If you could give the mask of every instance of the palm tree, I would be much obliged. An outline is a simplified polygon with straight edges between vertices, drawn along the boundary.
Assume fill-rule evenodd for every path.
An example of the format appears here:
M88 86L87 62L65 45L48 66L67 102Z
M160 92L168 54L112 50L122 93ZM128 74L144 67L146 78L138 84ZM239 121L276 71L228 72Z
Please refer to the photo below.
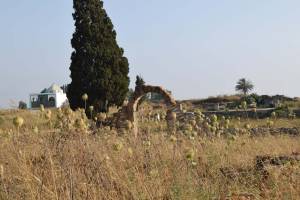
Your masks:
M247 95L250 91L254 89L254 86L250 80L246 80L245 78L241 78L237 83L236 88L235 86L236 91L242 92L245 95L243 96L247 96Z

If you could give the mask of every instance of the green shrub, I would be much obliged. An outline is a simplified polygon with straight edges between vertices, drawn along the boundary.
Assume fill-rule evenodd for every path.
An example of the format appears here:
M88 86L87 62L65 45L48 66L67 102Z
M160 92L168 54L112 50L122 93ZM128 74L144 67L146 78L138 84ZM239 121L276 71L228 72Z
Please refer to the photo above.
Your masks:
M282 118L287 118L288 117L290 112L291 112L288 107L281 107L277 108L274 112L275 112L277 117Z

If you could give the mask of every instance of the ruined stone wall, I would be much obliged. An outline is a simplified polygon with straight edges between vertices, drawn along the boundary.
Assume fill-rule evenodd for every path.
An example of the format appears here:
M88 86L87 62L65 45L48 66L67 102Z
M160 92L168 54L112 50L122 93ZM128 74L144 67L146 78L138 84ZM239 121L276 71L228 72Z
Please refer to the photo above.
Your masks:
M119 112L116 117L116 127L119 128L123 128L122 126L123 122L127 120L131 122L133 126L131 127L135 130L134 131L136 135L138 131L138 122L137 117L136 115L138 110L138 106L143 97L148 93L157 93L162 95L168 108L168 111L171 112L177 106L176 102L170 93L169 93L163 88L159 86L154 86L144 85L136 88L132 98L127 105L122 108Z

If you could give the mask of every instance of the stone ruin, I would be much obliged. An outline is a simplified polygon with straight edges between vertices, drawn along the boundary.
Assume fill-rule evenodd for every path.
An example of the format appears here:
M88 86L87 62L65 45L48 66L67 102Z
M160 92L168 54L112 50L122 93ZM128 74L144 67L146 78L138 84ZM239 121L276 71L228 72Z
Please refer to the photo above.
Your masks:
M300 162L300 153L298 152L294 152L290 155L286 155L274 156L266 155L260 156L260 155L255 157L255 164L254 166L250 166L238 168L234 167L224 167L219 169L222 175L230 180L234 181L236 182L241 180L238 179L244 178L246 173L247 174L260 175L258 176L262 178L260 183L263 187L267 182L269 178L270 174L269 175L268 167L277 167L279 168L285 165L290 164L296 164Z
M182 110L182 106L176 102L170 93L162 87L158 86L142 85L143 86L136 87L133 96L130 100L127 105L123 106L113 117L109 119L107 125L118 129L125 130L132 130L136 138L138 134L139 121L137 113L140 105L144 99L143 97L149 93L156 93L161 94L164 100L167 107L166 119L167 123L168 131L171 135L176 133L176 122L180 123L185 124L187 120L194 120L196 116L190 114L189 112L185 113ZM268 134L275 135L284 134L289 135L296 136L300 135L300 130L297 128L275 128L260 127L256 128L251 128L249 131L252 136L262 136ZM240 129L230 128L227 132L233 135L240 132Z
M169 130L173 132L175 131L176 118L176 114L173 112L176 107L177 103L176 102L170 93L166 90L159 86L141 85L143 86L136 87L132 98L127 105L122 107L118 113L114 116L114 121L113 123L116 128L129 128L125 126L129 125L128 124L128 121L131 122L131 127L133 131L135 136L137 137L138 131L138 121L137 117L138 105L143 101L143 97L149 93L157 93L162 95L164 99L167 106L168 111L167 112L167 122Z

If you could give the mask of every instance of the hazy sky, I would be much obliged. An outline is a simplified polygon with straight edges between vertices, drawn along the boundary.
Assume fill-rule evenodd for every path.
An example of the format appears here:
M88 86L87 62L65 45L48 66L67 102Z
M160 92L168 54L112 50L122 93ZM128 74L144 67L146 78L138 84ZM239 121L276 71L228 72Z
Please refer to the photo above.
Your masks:
M161 85L171 90L177 99L197 98L221 94L233 94L235 82L242 77L246 77L252 80L256 86L255 91L260 94L274 94L278 93L293 96L300 96L299 80L300 72L300 0L144 0L105 0L104 5L117 30L119 45L124 48L130 63L130 75L134 84L134 76L140 73L148 84ZM20 100L28 101L28 94L38 92L54 83L63 84L70 82L69 75L70 56L72 51L70 40L74 31L72 0L0 0L0 97L0 107L7 107L10 99L16 102Z

